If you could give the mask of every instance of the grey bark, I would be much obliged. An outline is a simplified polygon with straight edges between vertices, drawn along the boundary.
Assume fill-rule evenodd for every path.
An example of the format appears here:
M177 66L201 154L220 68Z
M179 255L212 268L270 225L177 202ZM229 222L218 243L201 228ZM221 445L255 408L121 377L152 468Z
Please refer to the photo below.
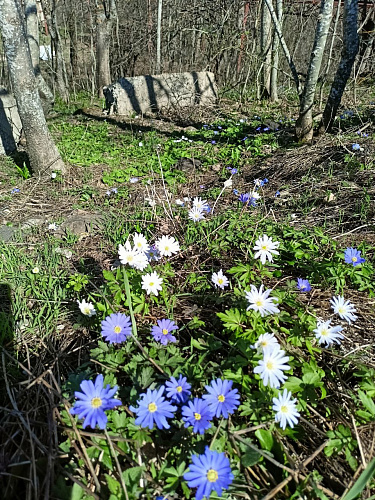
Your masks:
M27 39L29 46L34 73L37 80L37 82L39 93L45 113L48 113L54 104L54 97L52 92L41 73L40 66L39 32L39 28L37 12L37 8L35 0L25 0L24 5L26 25Z
M264 1L262 1L261 12L261 25L260 44L262 61L261 76L261 98L266 99L270 97L271 61L272 34L271 33L271 14Z
M69 94L66 70L61 41L61 39L57 23L56 14L56 4L55 0L41 0L41 3L53 45L55 53L55 73L54 75L57 89L60 96L64 102L69 102Z
M279 58L279 46L280 42L279 38L274 31L272 42L272 62L270 82L270 97L272 102L278 102L278 80ZM283 18L283 0L276 0L276 12L277 18L281 28L282 28Z
M312 140L313 134L313 124L312 111L316 89L325 48L330 24L331 23L334 0L322 0L320 10L315 36L313 48L311 54L306 80L300 102L299 116L296 123L296 133L297 139L304 142Z
M272 0L263 0L267 6L270 12L272 21L274 25L277 36L279 37L280 43L292 74L293 79L295 83L298 95L302 94L301 93L300 81L298 75L293 59L290 53L287 45L283 36L282 29L275 12L272 4Z
M19 0L0 0L0 25L11 81L27 143L27 151L33 171L40 174L58 170L65 171L64 164L49 132L40 100L36 81L33 69L29 47L27 41L22 9Z
M111 33L113 25L113 21L117 18L116 0L98 0L96 4L96 13L95 19L96 25L96 73L98 93L99 97L103 97L103 88L111 83L110 58L110 49Z
M345 0L344 5L343 36L343 42L344 44L341 59L331 87L330 93L324 110L322 119L319 130L320 133L330 130L334 122L341 100L345 87L350 76L355 59L359 49L359 38L357 30L358 16L358 0Z
M156 73L159 74L161 73L161 42L162 20L162 16L163 0L158 0L158 4L157 25L157 41L156 62Z

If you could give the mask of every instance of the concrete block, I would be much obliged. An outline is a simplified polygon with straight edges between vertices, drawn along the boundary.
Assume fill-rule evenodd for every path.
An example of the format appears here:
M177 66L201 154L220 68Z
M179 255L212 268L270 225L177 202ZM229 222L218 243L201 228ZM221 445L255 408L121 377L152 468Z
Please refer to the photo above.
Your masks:
M4 88L0 88L0 155L9 154L17 149L17 145L21 137L22 125L18 112L17 104L13 96Z
M184 73L172 73L168 74L139 76L120 79L115 83L103 88L108 113L116 113L120 115L141 114L158 111L167 108L192 106L196 105L211 106L217 102L217 87L213 73L207 72L188 72Z

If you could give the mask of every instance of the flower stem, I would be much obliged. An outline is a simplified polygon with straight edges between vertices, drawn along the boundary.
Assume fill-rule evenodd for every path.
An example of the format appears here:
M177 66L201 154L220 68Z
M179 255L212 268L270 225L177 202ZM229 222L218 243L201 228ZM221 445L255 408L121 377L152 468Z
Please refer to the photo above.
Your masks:
M133 336L137 338L137 327L135 319L134 312L132 306L132 302L131 295L130 286L127 274L125 267L123 267L123 274L125 289L127 299L128 303L131 320L132 324Z

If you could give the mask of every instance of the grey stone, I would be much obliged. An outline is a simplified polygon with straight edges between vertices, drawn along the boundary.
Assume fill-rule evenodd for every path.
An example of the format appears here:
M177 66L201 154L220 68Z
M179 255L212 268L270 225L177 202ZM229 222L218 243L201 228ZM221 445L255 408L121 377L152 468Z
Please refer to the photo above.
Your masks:
M43 218L30 218L22 223L21 228L21 230L27 230L34 227L38 227L42 225L45 221L45 219Z
M184 172L191 172L196 168L198 169L202 167L202 163L200 160L196 159L192 159L184 157L181 157L178 161L176 165L175 164L176 169L180 170Z
M125 78L121 78L115 83L103 88L108 113L116 113L120 115L141 114L160 110L164 108L194 106L198 105L211 106L217 103L217 87L215 81L214 74L209 72L188 72L184 73L175 73L156 75L149 75Z
M21 136L22 124L19 116L16 102L13 96L4 88L0 88L0 155L9 154L16 150Z
M9 226L5 225L1 225L3 226L0 226L0 241L7 242L11 241L18 229L18 227Z
M77 236L83 236L91 233L95 230L97 230L100 228L103 216L100 214L90 213L86 213L79 211L79 212L68 217L60 226L59 230L73 234Z

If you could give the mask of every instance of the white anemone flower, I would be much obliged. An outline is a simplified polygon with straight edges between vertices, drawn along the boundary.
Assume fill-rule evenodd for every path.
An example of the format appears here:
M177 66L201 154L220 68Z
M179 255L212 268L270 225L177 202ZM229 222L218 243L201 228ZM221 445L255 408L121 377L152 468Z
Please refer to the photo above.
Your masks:
M319 344L326 343L328 347L333 343L341 344L340 339L345 338L339 333L344 329L340 326L330 327L331 319L326 321L318 321L317 328L313 330L317 339Z
M128 265L132 267L142 271L146 268L148 264L148 260L146 254L143 252L138 251L136 247L132 248L128 240L124 245L119 245L118 253L120 262L124 265Z
M343 296L334 297L330 301L332 307L334 311L334 313L339 315L339 317L345 320L350 324L359 318L354 314L356 312L356 308L354 306L349 300L345 300Z
M156 295L157 296L159 291L162 290L162 286L163 279L159 277L159 275L155 272L153 272L142 276L142 287L146 292L146 293L150 295L152 293Z
M292 399L292 393L285 388L282 394L280 391L278 397L273 397L273 405L272 409L276 412L275 419L276 422L280 423L280 426L284 431L287 425L292 428L298 423L298 418L300 415L296 408L297 398Z
M276 250L279 246L279 242L275 241L275 242L265 234L256 241L253 250L257 250L253 258L260 258L262 264L265 265L267 258L271 263L273 260L273 255L279 255L279 252Z
M279 345L278 341L276 338L273 333L265 333L260 335L258 339L252 347L254 349L260 349L263 351L268 347L280 346Z
M96 311L93 304L90 302L86 302L86 300L84 299L80 302L78 299L77 301L79 308L82 314L89 317L96 315Z
M275 297L269 297L272 290L268 289L263 292L263 283L260 287L259 292L255 286L256 285L251 285L251 292L245 291L246 297L249 303L247 310L252 309L259 312L262 317L263 317L269 314L279 313L280 311L274 303L275 302L277 303L278 299Z
M229 280L223 273L221 268L217 273L213 273L211 279L211 280L214 284L216 286L222 289L229 285Z
M169 257L176 253L180 252L180 247L178 241L173 237L163 235L160 239L155 242L155 246L159 251L161 256L164 256Z
M207 200L201 200L203 199L199 197L195 197L193 200L193 207L194 207L203 211L207 210L209 206Z
M254 369L254 373L257 373L261 376L264 386L269 386L272 388L279 388L281 383L285 381L287 377L282 372L291 368L286 364L289 360L289 356L285 356L285 351L281 349L279 345L276 346L268 347L263 352L263 359L258 361L258 365Z
M205 219L202 209L195 207L193 207L188 213L188 217L195 222L198 222Z
M144 235L140 233L136 233L133 235L133 239L134 247L140 252L145 252L145 253L149 250L150 246L147 241Z
M48 225L48 229L51 230L56 231L58 229L58 225L55 223L51 223Z

